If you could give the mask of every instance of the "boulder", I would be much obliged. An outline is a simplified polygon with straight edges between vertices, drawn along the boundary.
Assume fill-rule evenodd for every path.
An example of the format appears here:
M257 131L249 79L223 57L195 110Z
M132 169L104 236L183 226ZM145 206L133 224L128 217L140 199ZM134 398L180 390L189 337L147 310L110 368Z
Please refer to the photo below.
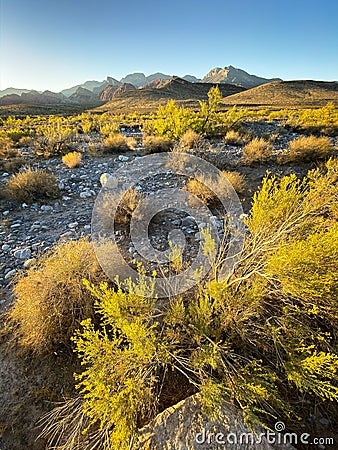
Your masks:
M269 443L265 435L261 437L261 441L257 442L259 438L244 425L242 416L239 410L234 407L223 405L220 409L216 420L210 419L202 410L202 406L199 394L196 394L163 411L151 422L140 430L137 440L134 444L133 450L227 450L290 450L295 448L288 444L278 444L278 432L274 433L276 443L270 443L274 440L270 431ZM264 433L264 430L256 429L257 434Z

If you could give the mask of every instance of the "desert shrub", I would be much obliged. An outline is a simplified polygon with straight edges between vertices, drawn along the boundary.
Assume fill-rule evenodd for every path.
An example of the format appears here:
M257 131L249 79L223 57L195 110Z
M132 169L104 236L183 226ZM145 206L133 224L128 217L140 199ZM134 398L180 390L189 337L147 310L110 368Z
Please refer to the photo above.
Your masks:
M272 154L272 147L270 143L262 138L255 138L246 145L243 150L242 159L245 164L250 164L258 162L266 162L271 158Z
M204 142L204 141L201 135L190 129L189 128L181 137L179 143L180 147L187 149L199 148L203 146Z
M133 187L129 187L117 200L114 193L106 193L103 201L102 202L103 228L106 230L112 230L113 220L115 225L124 225L129 222L136 208L143 197L143 195ZM112 205L116 203L120 199L121 199L117 207L114 218L113 216Z
M81 153L77 152L70 152L63 156L62 155L62 160L65 165L69 168L71 169L76 167L80 165L82 158L82 157Z
M34 147L36 154L40 156L49 157L58 155L62 155L71 149L73 140L74 134L73 130L69 127L56 122L57 123L50 123L49 125L45 125L37 127L37 135L34 140Z
M33 142L33 140L32 136L24 136L22 137L21 137L18 143L18 144L20 147L24 147L26 148L31 146Z
M238 146L242 145L244 140L240 133L234 130L229 130L224 137L224 143L227 144L231 145Z
M126 140L127 144L130 149L136 149L137 147L138 141L135 137L129 136L131 137L127 137Z
M88 290L83 285L82 280L84 276L94 282L101 283L105 278L96 259L92 244L85 239L59 244L45 256L38 261L37 265L29 269L26 276L19 279L14 288L16 299L10 317L17 325L16 332L20 345L34 352L39 353L55 351L61 346L70 347L70 338L83 319L93 317L94 311L94 301Z
M145 148L145 154L150 154L162 152L168 152L172 150L173 146L173 142L169 139L163 136L145 136L143 139L143 145Z
M246 184L245 180L245 176L236 171L222 171L222 173L229 181L230 182L237 193L243 193Z
M188 191L192 194L199 198L204 203L207 205L212 206L213 204L216 200L216 196L214 192L204 183L194 178L193 178L188 181L187 186Z
M291 141L287 149L278 159L278 163L301 162L308 162L328 158L332 153L333 148L330 139L326 137L307 136L302 136L298 138Z
M18 154L17 150L13 149L13 142L5 133L1 133L3 134L0 134L0 159L4 159L4 160L12 158L18 155Z
M52 414L48 429L53 431L50 447L58 438L59 448L90 450L95 442L100 442L101 447L128 449L137 439L137 430L152 419L164 406L163 393L173 379L180 374L189 384L179 383L181 399L200 391L206 411L215 411L221 402L234 403L241 408L245 422L254 430L258 423L273 426L276 416L291 425L296 418L298 427L303 413L306 427L308 414L306 406L321 402L324 408L338 400L338 356L336 350L338 325L337 302L337 278L338 227L332 216L337 192L338 162L330 159L324 170L311 171L306 180L300 181L293 175L280 180L267 176L254 198L252 210L246 222L247 230L245 247L233 274L224 280L207 279L194 291L176 298L170 298L161 306L154 295L152 281L146 281L141 272L138 280L119 283L117 289L109 289L107 285L96 286L85 283L97 300L96 308L101 318L100 326L89 319L82 322L82 328L74 334L74 342L84 370L77 374L79 398L65 405L66 416L59 421L58 411ZM71 426L73 417L79 418L77 427ZM173 394L172 403L178 400Z
M127 142L127 138L120 133L115 133L108 135L103 141L103 151L106 153L115 153L127 151L129 150L129 147Z
M29 169L12 175L7 182L7 188L10 196L22 202L31 203L37 200L42 199L55 198L58 193L57 179L54 175L43 170L37 169L36 170Z

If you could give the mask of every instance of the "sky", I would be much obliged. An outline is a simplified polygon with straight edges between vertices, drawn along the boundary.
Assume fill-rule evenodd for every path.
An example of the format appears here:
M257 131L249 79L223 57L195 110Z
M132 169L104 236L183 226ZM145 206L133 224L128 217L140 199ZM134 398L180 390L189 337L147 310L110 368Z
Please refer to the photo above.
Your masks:
M108 75L118 79L129 73L142 72L147 75L157 72L181 76L191 74L201 78L212 68L231 65L265 78L338 80L338 1L286 0L212 0L200 2L196 0L174 0L170 1L138 0L118 1L99 0L0 0L0 90L10 87L57 91L91 80L103 81Z

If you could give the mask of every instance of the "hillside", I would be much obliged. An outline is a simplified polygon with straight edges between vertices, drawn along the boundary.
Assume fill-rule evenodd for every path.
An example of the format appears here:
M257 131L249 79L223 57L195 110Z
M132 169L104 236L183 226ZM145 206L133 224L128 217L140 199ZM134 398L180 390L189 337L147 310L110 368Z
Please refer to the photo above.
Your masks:
M180 104L192 107L199 107L198 100L207 100L207 95L213 84L209 83L192 83L178 77L172 79L159 83L159 87L147 88L143 88L125 92L115 98L111 101L97 109L103 111L108 110L116 112L135 111L143 112L156 110L160 104L166 103L170 99L174 99ZM219 89L224 97L244 91L243 87L226 84L219 84Z
M320 107L331 101L338 105L338 82L332 82L305 80L298 80L294 81L280 81L268 83L227 97L223 102L224 106L228 105L249 106L267 106L290 107Z
M212 70L200 81L210 83L225 83L238 85L246 88L250 88L274 81L281 81L281 78L275 78L269 79L250 74L243 70L234 67L230 65L229 66L222 68L217 67Z

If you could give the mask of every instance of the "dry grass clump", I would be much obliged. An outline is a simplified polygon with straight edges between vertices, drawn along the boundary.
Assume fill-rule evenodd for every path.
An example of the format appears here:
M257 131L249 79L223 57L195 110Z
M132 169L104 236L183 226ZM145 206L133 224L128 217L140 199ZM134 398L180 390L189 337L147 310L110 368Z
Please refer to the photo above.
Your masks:
M186 149L192 149L202 147L204 143L204 141L201 135L190 129L184 133L180 139L179 144L180 147Z
M211 205L216 201L216 194L209 188L208 188L206 184L196 179L190 179L188 182L187 187L188 191L192 194L199 198L205 204L210 206Z
M100 283L106 279L96 259L92 245L86 238L76 241L60 244L47 255L43 257L37 265L28 270L27 276L20 279L14 287L14 292L17 299L10 314L11 319L17 324L16 331L20 345L36 353L55 351L60 345L69 346L71 337L75 330L79 328L81 321L94 316L94 301L90 293L83 284L83 277L94 283Z
M77 152L70 152L65 155L62 158L63 163L69 168L71 169L79 166L81 162L82 158L82 157L81 153Z
M290 142L288 147L285 153L281 155L278 159L278 163L301 162L309 162L315 160L328 158L332 153L333 148L330 139L326 137L317 137L312 135L310 136L302 136Z
M11 176L7 183L7 188L10 196L22 202L31 203L37 200L47 198L54 198L57 196L58 192L57 180L55 176L43 170L37 169L36 170L28 169L23 172L17 173Z
M12 148L13 146L13 141L7 136L3 134L3 136L1 133L0 138L0 159L5 160L9 159L18 155L18 151Z
M116 224L125 224L129 222L136 208L144 196L140 192L135 189L136 188L130 187L124 194L115 214L114 220Z
M246 186L246 183L245 176L236 171L222 171L222 173L228 180L230 182L237 193L243 193L244 190Z
M257 137L253 139L244 147L242 157L244 164L250 164L258 162L266 162L271 158L272 154L272 147L271 143L262 138L257 138Z
M233 130L229 130L224 137L223 141L226 144L237 146L238 146L242 145L244 140L242 136L237 131Z
M145 148L145 154L150 154L164 152L168 152L172 150L173 146L173 141L172 141L164 136L158 136L148 135L143 138L143 145Z
M103 144L103 149L104 153L111 153L128 151L130 149L129 148L126 137L120 133L112 133L104 139Z

